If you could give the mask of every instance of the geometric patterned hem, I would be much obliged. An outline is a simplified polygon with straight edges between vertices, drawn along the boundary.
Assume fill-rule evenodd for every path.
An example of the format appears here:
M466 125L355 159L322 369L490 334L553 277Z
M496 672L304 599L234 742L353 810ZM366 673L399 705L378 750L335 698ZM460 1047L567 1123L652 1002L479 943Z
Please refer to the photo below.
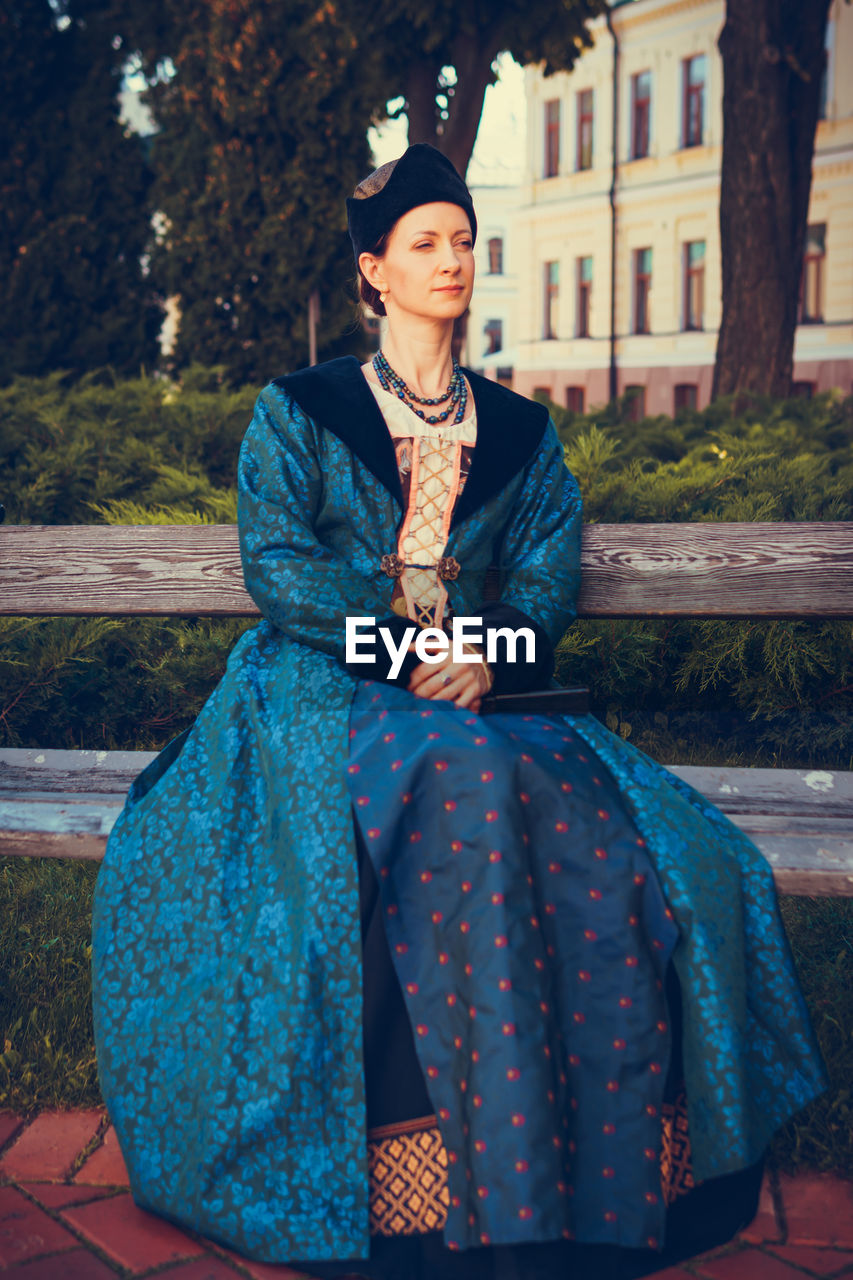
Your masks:
M373 1236L406 1236L441 1230L446 1224L449 1196L447 1176L448 1160L434 1115L368 1130L369 1230ZM673 1102L664 1104L662 1112L660 1169L663 1198L667 1206L694 1188L687 1121L686 1096L682 1091Z
M434 1114L423 1118L384 1126L368 1131L369 1221L370 1234L382 1236L412 1235L440 1230L446 1223L449 1198L447 1175L447 1156Z
M662 1113L661 1179L664 1201L668 1206L679 1197L689 1192L696 1186L691 1167L691 1149L688 1131L686 1094L682 1091L677 1096L674 1102L663 1104Z

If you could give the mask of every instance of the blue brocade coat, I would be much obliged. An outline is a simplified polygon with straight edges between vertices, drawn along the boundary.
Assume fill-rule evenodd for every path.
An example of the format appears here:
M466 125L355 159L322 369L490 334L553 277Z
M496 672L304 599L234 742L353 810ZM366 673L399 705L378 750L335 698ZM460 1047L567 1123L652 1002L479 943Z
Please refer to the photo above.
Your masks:
M361 681L343 666L346 616L389 617L392 582L380 568L381 556L396 552L402 497L391 438L355 359L348 358L274 382L261 393L239 457L239 521L245 582L264 619L236 644L221 680L189 732L169 745L136 780L110 839L96 887L93 922L93 1000L100 1081L138 1204L264 1262L368 1256L368 1233L359 892L352 805L371 769L392 816L398 806L379 746L368 752L351 722L370 736L372 697L398 732L416 802L374 856L389 901L413 904L388 927L392 944L443 914L453 916L458 895L436 879L424 900L416 861L400 854L414 815L428 824L437 809L419 762L427 708L446 731L463 826L479 827L468 777L476 718L448 704L429 704L394 685ZM779 919L770 871L755 847L704 798L590 717L496 717L482 721L497 763L508 761L513 732L541 746L543 732L562 733L578 759L602 766L654 870L672 926L670 949L684 999L683 1051L694 1173L707 1179L758 1160L772 1132L824 1087L822 1070ZM553 426L540 407L470 373L479 433L469 478L456 506L445 551L463 567L448 593L456 614L480 616L486 568L499 555L503 602L531 623L548 650L572 620L579 579L580 500ZM558 1204L547 1171L539 1177L531 1210L512 1215L511 1142L488 1112L507 1086L489 1074L504 1052L499 1012L486 997L476 1022L487 1105L480 1116L469 1093L452 1095L467 1116L442 1125L454 1198L444 1238L458 1246L557 1238L570 1222L575 1239L643 1246L663 1210L651 1206L644 1221L577 1209ZM447 974L421 963L419 992L407 1005L413 1023L426 1016L450 1044L444 987L466 982L454 947ZM469 837L476 887L496 884L481 858L498 836ZM551 1103L528 1085L521 1119L532 1135ZM472 1141L477 1131L495 1140L487 1198ZM530 904L507 895L507 930L518 932ZM495 956L484 951L467 970L477 984ZM413 990L411 960L402 958L397 972ZM351 796L353 760L365 771ZM533 860L554 857L544 837ZM436 1086L437 1113L449 1089ZM572 1033L555 1025L556 1043ZM508 838L519 818L506 816Z

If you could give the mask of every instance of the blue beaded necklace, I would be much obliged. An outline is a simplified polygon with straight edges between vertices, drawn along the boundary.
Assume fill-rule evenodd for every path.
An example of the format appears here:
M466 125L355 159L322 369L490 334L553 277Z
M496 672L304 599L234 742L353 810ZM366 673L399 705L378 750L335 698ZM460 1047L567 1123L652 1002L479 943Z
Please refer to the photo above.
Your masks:
M394 394L427 424L436 425L445 423L455 409L454 424L463 421L467 404L467 385L457 362L454 357L451 379L445 392L436 397L421 397L415 394L389 364L383 352L379 350L373 359L372 364L378 380L383 389ZM449 400L448 407L438 414L427 415L418 405L429 407L437 406Z

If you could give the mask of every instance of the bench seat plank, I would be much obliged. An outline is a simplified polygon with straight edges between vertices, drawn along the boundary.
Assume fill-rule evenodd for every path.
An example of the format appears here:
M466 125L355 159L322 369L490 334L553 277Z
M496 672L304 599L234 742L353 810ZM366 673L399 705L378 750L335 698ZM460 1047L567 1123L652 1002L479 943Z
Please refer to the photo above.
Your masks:
M15 793L28 795L41 792L99 793L124 795L134 779L156 756L156 752L134 751L107 751L59 749L2 748L0 752L0 799Z
M669 765L669 770L682 778L730 815L737 813L796 814L813 814L822 820L836 816L853 820L853 773L818 769L800 770L778 768Z
M586 525L583 530L582 583L578 612L580 617L741 617L758 618L853 617L853 523L835 522L709 523ZM257 616L258 610L244 589L236 526L31 526L0 527L0 613L7 615Z
M754 841L771 864L779 892L812 895L853 895L853 773L824 771L672 766L672 770L715 803ZM131 781L156 753L0 749L0 855L102 858L109 832L117 817Z

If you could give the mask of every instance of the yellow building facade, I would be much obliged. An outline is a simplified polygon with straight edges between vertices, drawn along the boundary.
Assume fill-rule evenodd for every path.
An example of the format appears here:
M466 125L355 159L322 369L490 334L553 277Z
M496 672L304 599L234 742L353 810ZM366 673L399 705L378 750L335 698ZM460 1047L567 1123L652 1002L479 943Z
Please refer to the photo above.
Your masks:
M593 48L583 53L572 72L545 77L537 67L526 70L528 114L527 174L503 211L504 251L512 276L499 285L484 256L478 269L488 294L477 302L469 330L468 363L504 380L511 365L513 387L527 395L546 390L555 401L580 411L609 400L611 358L618 369L617 394L633 388L637 412L671 414L683 405L702 408L709 401L721 307L721 279L718 211L722 139L722 64L716 43L724 20L724 0L632 0L612 9L613 32L619 47L616 113L616 179L613 183L614 39L603 18L592 24ZM834 0L830 16L822 116L817 131L800 323L796 335L794 380L803 395L834 387L853 391L853 78L842 69L853 67L853 6ZM488 351L488 308L507 317L502 353ZM493 238L498 234L500 194L492 190L486 199ZM615 257L615 297L611 307L611 260ZM488 234L478 244L479 255L488 255Z

